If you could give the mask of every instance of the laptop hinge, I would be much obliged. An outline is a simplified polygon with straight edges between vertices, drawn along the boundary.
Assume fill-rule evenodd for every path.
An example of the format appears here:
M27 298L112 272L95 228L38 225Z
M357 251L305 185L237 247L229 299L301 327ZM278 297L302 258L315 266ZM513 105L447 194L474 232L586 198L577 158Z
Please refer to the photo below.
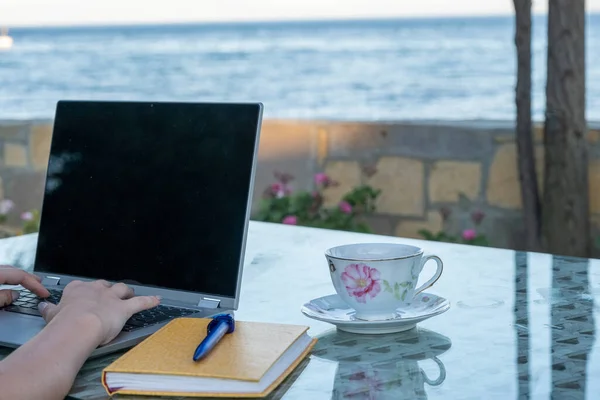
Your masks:
M47 276L43 278L41 283L42 283L43 286L58 286L60 282L60 278L58 277L53 277Z
M218 308L220 304L220 300L216 299L208 298L203 298L198 302L198 307L203 308L209 308L214 309Z

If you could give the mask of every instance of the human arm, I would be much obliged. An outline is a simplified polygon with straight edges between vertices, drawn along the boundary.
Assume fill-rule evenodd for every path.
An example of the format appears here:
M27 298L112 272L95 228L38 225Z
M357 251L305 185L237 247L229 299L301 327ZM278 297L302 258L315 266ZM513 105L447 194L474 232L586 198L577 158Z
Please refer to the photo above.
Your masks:
M41 332L14 352L0 363L0 399L25 399L40 398L52 400L64 398L68 393L78 372L90 354L98 345L110 342L121 330L126 321L135 313L159 305L159 299L152 296L133 296L133 290L122 283L112 285L105 281L85 282L74 281L64 289L61 301L57 306L46 302L44 307L40 307L47 325Z
M37 335L10 355L0 363L0 399L64 399L72 386L76 375L88 356L96 347L99 328L98 320L87 316L76 319L72 318L62 318L58 316L54 321L50 323Z

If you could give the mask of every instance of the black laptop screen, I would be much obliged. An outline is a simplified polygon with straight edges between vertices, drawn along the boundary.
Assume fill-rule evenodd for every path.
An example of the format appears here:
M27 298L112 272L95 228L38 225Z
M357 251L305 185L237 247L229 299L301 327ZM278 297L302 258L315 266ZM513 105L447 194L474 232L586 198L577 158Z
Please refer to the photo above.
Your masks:
M260 105L234 105L158 103L59 102L56 114L36 258L35 271L105 279L234 297L239 265L244 256L242 249L255 146L260 115Z

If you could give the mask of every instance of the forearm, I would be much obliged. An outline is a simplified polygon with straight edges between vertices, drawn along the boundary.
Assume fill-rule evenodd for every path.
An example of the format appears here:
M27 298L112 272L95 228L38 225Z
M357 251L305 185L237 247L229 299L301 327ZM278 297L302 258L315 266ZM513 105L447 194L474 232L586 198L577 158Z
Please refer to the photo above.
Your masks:
M38 335L15 351L0 363L0 399L63 399L68 393L79 370L89 355L96 347L99 341L100 321L93 316L81 316L77 318L73 318L67 315L61 316L60 312Z

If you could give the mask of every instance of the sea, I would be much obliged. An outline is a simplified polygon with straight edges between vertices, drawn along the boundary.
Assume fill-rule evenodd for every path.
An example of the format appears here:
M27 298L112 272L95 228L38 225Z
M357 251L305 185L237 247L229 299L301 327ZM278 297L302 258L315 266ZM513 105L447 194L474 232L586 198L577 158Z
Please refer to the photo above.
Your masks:
M512 120L515 116L514 96L516 61L513 16L499 17L281 22L30 28L11 28L9 32L15 41L12 49L0 52L0 120L52 119L57 100L74 99L210 102L262 102L265 106L265 118L369 121L472 120ZM600 15L588 15L586 22L587 119L600 120ZM546 17L535 16L533 26L533 119L542 120L544 113L546 57Z

